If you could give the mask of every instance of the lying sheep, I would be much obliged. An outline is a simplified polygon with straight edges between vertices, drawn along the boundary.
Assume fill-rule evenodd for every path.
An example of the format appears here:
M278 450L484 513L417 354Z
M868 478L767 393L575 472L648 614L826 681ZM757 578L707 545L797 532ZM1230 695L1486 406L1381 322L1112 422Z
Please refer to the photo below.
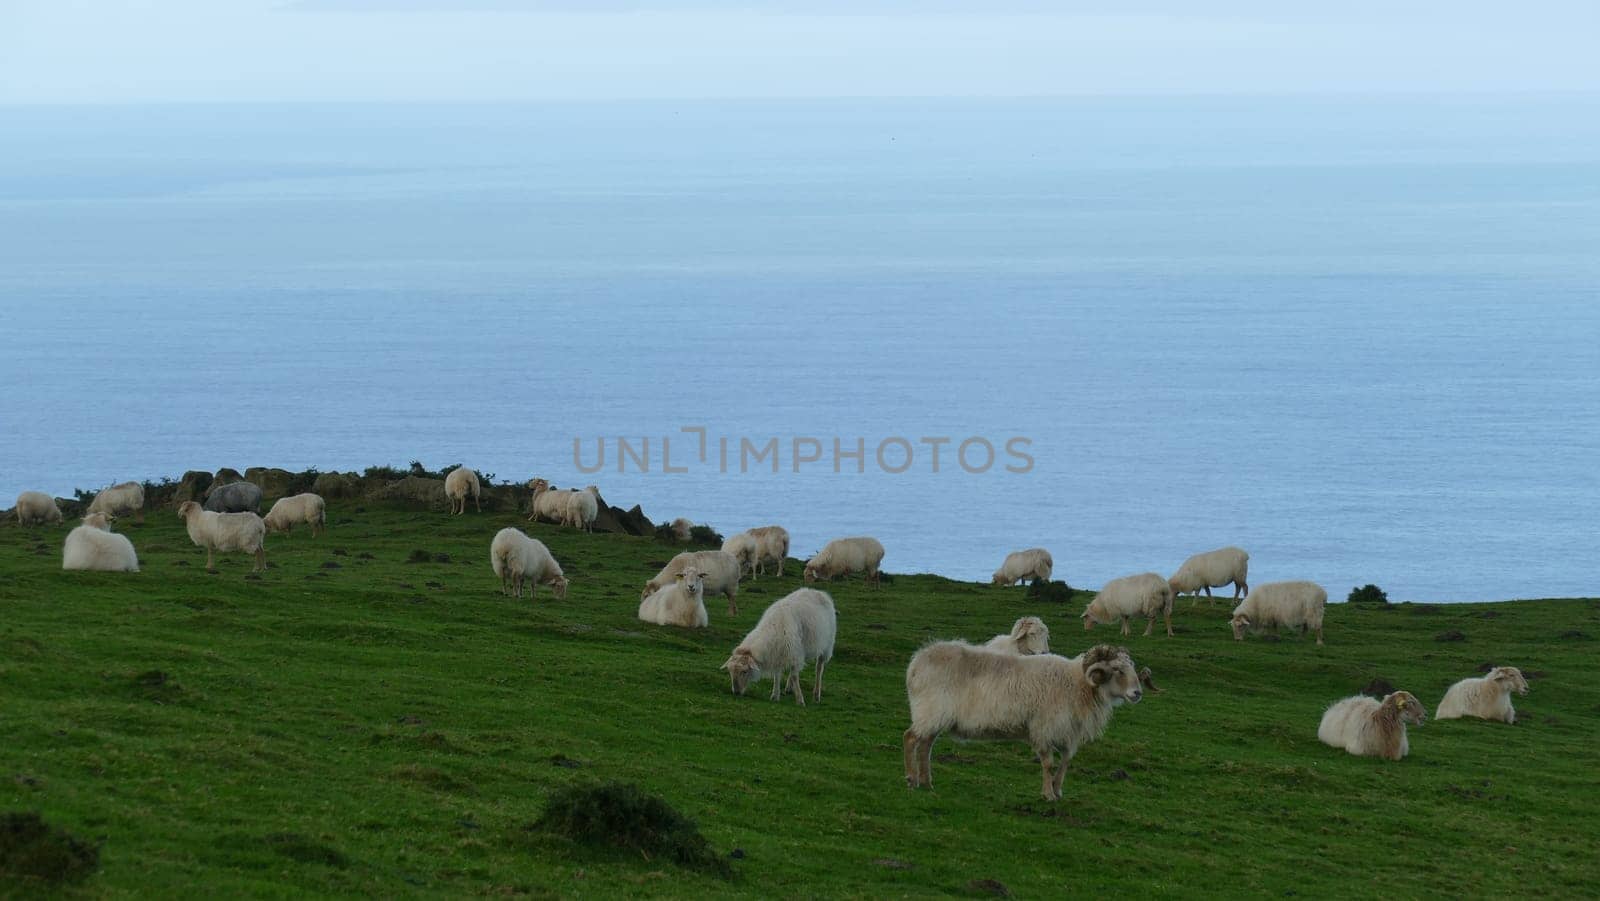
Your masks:
M865 582L876 586L879 582L879 568L885 553L883 546L877 539L869 537L852 537L832 540L805 564L803 576L805 582L810 583L821 579L825 580L855 572L865 572Z
M775 525L748 529L757 542L757 547L751 576L766 574L768 563L774 565L776 574L781 576L790 550L790 536L785 528Z
M242 481L216 487L211 490L204 501L203 510L219 513L246 513L257 514L263 495L262 489L253 483Z
M914 655L907 670L906 681L912 723L903 736L905 772L909 788L931 787L931 748L939 736L946 732L967 740L1026 740L1042 765L1042 794L1046 801L1059 801L1067 765L1080 747L1100 737L1117 705L1140 702L1145 685L1156 691L1148 670L1138 671L1126 648L1099 645L1072 659L1050 654L1019 656L950 641L928 645ZM1057 751L1062 754L1059 767L1053 763Z
M581 491L570 492L564 524L582 530L592 532L594 522L598 516L599 506L597 485L590 485Z
M263 519L264 525L269 532L290 532L295 524L304 523L310 525L313 537L325 531L325 502L320 496L312 493L304 493L278 500Z
M675 575L673 581L642 599L637 615L640 620L651 623L692 628L707 628L709 621L704 602L704 575L691 565Z
M1198 602L1198 592L1203 589L1208 598L1212 598L1211 588L1233 584L1235 600L1248 594L1248 554L1238 547L1231 546L1190 556L1168 580L1176 596L1187 591L1195 594L1194 604Z
M1264 584L1251 591L1233 611L1231 624L1235 640L1242 640L1245 628L1270 628L1275 632L1280 627L1299 628L1303 634L1309 630L1315 632L1318 646L1323 645L1323 622L1327 593L1320 585L1307 581L1289 581Z
M1017 655L1031 655L1048 653L1049 629L1039 617L1026 616L1016 620L1010 633L998 635L988 641L983 647Z
M65 518L51 495L36 491L22 491L16 500L15 513L19 524L25 526L41 524L60 524Z
M124 536L110 532L106 515L102 513L92 513L83 518L82 524L69 532L64 544L62 569L77 571L138 572L140 567L132 542Z
M1463 679L1450 686L1436 710L1436 718L1441 720L1468 717L1475 717L1515 724L1516 718L1510 696L1513 691L1521 695L1527 695L1528 683L1517 667L1501 666L1493 669L1484 677Z
M1086 632L1098 623L1110 624L1121 620L1121 635L1130 635L1129 620L1142 615L1148 620L1144 636L1151 636L1158 615L1165 615L1166 635L1173 636L1171 623L1173 599L1173 592L1167 581L1156 573L1145 573L1116 579L1107 583L1089 604L1081 615Z
M512 527L500 529L491 541L491 562L493 573L502 580L502 594L522 598L524 583L528 585L528 596L531 601L535 597L538 583L551 586L558 601L565 598L569 583L560 566L543 543Z
M444 481L444 489L450 504L450 514L455 515L464 514L466 499L469 493L473 500L477 511L481 513L481 486L477 473L470 468L461 465L447 474Z
M215 572L213 557L218 552L243 551L255 555L255 565L252 571L266 570L266 554L264 548L265 526L260 516L250 512L226 513L205 510L194 501L185 501L178 507L177 514L185 523L188 534L194 544L207 550L206 570Z
M528 485L532 491L528 521L542 521L557 524L563 524L567 521L569 506L574 492L551 489L548 480L536 478L529 481Z
M736 597L740 571L738 560L733 555L721 550L705 550L679 553L654 577L646 583L640 599L646 598L671 582L680 573L692 566L703 575L705 592L712 595L724 594L728 601L729 616L737 615Z
M99 492L90 504L86 513L103 513L110 517L114 518L133 513L137 522L143 523L144 490L142 484L130 481L111 486Z
M1009 553L1000 568L995 571L992 577L992 584L999 586L1010 586L1025 580L1040 581L1049 581L1053 571L1053 560L1049 552L1042 548L1033 548Z
M1323 743L1358 756L1377 756L1392 760L1402 759L1409 752L1406 724L1421 725L1426 719L1426 710L1411 693L1398 691L1385 697L1381 702L1365 696L1355 696L1344 699L1330 706L1323 716L1318 731L1318 737Z
M791 690L798 704L806 704L799 677L808 661L816 661L812 699L819 702L823 689L823 671L833 655L837 629L836 610L831 596L819 590L800 588L770 605L721 668L729 673L733 693L741 695L766 672L774 681L770 699L779 700L785 690Z

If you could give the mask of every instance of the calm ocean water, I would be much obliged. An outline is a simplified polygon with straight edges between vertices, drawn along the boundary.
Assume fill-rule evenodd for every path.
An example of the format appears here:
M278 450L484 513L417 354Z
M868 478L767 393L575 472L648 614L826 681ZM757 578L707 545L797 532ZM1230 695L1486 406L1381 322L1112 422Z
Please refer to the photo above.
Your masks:
M1235 542L1252 552L1252 582L1310 577L1341 599L1352 585L1376 581L1396 599L1459 600L1600 594L1600 98L1578 96L1493 99L1174 99L451 106L0 108L0 507L27 487L54 492L227 465L358 469L377 462L466 463L504 479L600 484L607 499L732 530L781 521L805 555L831 537L870 532L885 541L887 569L985 578L1008 549L1043 544L1074 586L1150 569L1168 573L1189 553ZM946 454L936 474L921 437L1031 439L1032 472L967 474ZM572 440L652 437L652 472L579 474ZM737 472L738 439L779 439L783 469ZM871 451L896 436L916 449L906 473L882 472ZM832 471L833 438L868 446L867 473ZM793 437L819 438L824 459L791 471ZM710 430L713 461L699 465L686 425ZM658 442L667 435L687 473L661 473ZM733 472L716 471L716 437L734 440Z

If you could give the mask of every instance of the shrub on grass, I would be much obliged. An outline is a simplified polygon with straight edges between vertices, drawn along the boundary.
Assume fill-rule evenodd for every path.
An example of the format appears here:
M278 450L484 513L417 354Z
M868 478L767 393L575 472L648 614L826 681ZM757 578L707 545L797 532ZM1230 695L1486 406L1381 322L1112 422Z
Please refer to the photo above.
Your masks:
M1347 602L1353 604L1362 604L1384 606L1389 603L1386 592L1374 584L1369 583L1358 588L1352 588L1347 598Z
M1071 603L1073 590L1069 584L1062 580L1045 581L1041 580L1035 580L1027 588L1026 595L1027 599L1051 603Z
M561 788L551 796L542 815L533 825L535 829L563 836L583 846L639 853L647 859L666 858L684 867L729 875L729 867L699 831L697 825L662 799L628 783L610 782L604 784Z
M35 880L55 884L79 881L97 869L99 864L99 849L44 821L36 812L13 812L0 816L0 874L8 881Z

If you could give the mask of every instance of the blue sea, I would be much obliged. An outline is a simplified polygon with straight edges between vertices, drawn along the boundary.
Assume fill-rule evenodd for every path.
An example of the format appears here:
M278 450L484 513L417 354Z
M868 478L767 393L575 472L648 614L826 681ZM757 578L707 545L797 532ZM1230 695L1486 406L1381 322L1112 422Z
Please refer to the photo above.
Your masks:
M1054 552L1057 577L1086 588L1127 573L1172 570L1189 554L1232 543L1250 550L1252 582L1313 578L1339 600L1355 585L1377 582L1397 601L1600 595L1600 96L1144 98L447 105L0 107L0 507L25 488L55 492L226 466L358 469L377 463L467 464L503 480L599 485L607 501L732 530L784 523L802 556L836 536L872 533L886 544L886 569L985 579L1007 551L1040 544ZM645 460L617 469L618 439ZM742 444L775 453L743 467ZM604 442L607 468L582 472Z

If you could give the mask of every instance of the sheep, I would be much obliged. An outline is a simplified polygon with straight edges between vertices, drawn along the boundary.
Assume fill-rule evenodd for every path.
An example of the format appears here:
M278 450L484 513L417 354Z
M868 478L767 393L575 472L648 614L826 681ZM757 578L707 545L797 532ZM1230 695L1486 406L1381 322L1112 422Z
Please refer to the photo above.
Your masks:
M1475 717L1515 724L1516 717L1510 696L1512 691L1525 696L1528 691L1528 682L1517 667L1501 666L1493 669L1484 677L1463 679L1450 686L1436 710L1436 718L1440 720Z
M781 576L790 549L790 536L785 528L775 525L753 528L747 531L757 540L757 550L752 576L765 574L767 563L773 563L776 567L776 573Z
M564 524L586 531L592 532L594 522L598 516L599 503L597 486L591 484L581 491L572 492L568 498L567 510L564 520Z
M16 500L15 513L19 523L24 526L40 524L61 524L64 519L63 514L52 497L42 492L34 491L22 491Z
M1365 696L1353 696L1334 703L1323 714L1317 736L1323 743L1358 756L1376 756L1399 761L1406 756L1409 749L1405 724L1423 725L1427 716L1426 710L1410 692L1396 691L1379 701Z
M721 550L732 555L739 563L741 576L748 570L753 576L756 568L760 541L748 530L727 538L723 543Z
M1173 636L1171 623L1173 599L1173 592L1167 581L1158 574L1153 572L1119 578L1107 583L1087 606L1081 615L1086 632L1096 624L1121 621L1121 635L1130 635L1129 620L1134 617L1145 616L1148 620L1144 636L1151 636L1158 615L1165 615L1166 635Z
M1315 632L1318 646L1323 645L1323 622L1327 593L1320 585L1307 581L1289 581L1263 584L1251 591L1232 613L1231 626L1236 640L1243 640L1244 628L1271 628L1275 631L1281 626L1300 629L1303 635L1308 629Z
M444 489L450 504L450 514L455 515L464 514L466 498L470 494L474 502L476 510L481 513L481 487L477 472L461 465L447 474L444 481Z
M1148 668L1139 671L1126 648L1101 644L1072 659L1050 654L1019 656L948 640L926 646L912 657L905 676L912 724L903 734L905 774L909 788L931 787L931 747L945 731L967 740L1027 740L1042 766L1042 795L1046 801L1059 801L1067 765L1080 747L1100 737L1117 705L1140 702L1145 687L1155 690ZM1062 754L1059 767L1052 761L1058 750Z
M837 617L832 597L821 590L801 588L776 601L765 610L754 627L737 646L721 668L729 673L733 694L741 695L765 673L770 673L773 683L770 700L780 700L784 690L791 690L798 704L804 707L805 701L799 677L808 660L816 662L812 693L814 701L821 701L824 668L832 658L837 631Z
M318 494L304 493L280 499L275 503L264 518L264 525L269 532L290 532L293 526L298 523L310 524L313 537L325 531L326 517L324 500Z
M706 594L724 594L728 601L729 616L737 615L736 597L740 571L739 562L733 555L722 550L685 551L676 555L657 575L647 582L641 595L641 599L646 598L671 582L677 574L692 566L702 574Z
M1039 617L1026 616L1016 620L1010 633L998 635L988 641L983 647L1016 655L1031 655L1048 653L1049 630L1047 626Z
M1237 547L1230 546L1190 556L1168 580L1175 595L1190 592L1194 594L1192 605L1198 602L1198 594L1203 588L1210 604L1214 603L1211 588L1233 584L1235 601L1248 594L1248 553Z
M206 570L214 573L213 555L217 552L243 551L255 555L255 565L252 571L266 570L266 555L264 547L265 526L261 518L253 512L223 513L205 510L194 501L185 501L178 507L177 516L185 522L187 531L193 543L207 550Z
M709 621L704 602L704 576L693 565L676 574L673 581L644 598L640 604L637 615L640 620L651 623L692 628L707 628Z
M530 514L527 518L529 522L540 520L560 524L566 522L573 491L559 491L551 488L547 479L536 478L527 483L533 492L530 504Z
M106 514L97 512L84 517L82 524L69 532L64 543L62 569L74 571L139 572L137 556L131 541L125 536L110 532Z
M528 596L531 601L536 595L537 584L551 585L557 601L565 598L569 583L560 566L543 543L512 527L500 529L491 541L491 564L494 574L501 579L502 594L521 598L524 583L528 584Z
M1009 553L1000 568L995 571L992 577L992 584L999 586L1010 586L1029 579L1035 582L1050 580L1053 570L1053 560L1049 552L1042 548L1033 548Z
M691 520L682 517L678 517L671 522L669 527L675 539L680 542L687 542L691 539L692 535L693 524Z
M242 481L215 487L208 493L203 505L203 510L219 513L246 513L257 514L263 495L262 489L253 483Z
M136 522L143 523L144 491L142 484L130 481L111 486L98 493L87 509L86 513L103 513L113 518L130 513L134 513Z
M830 579L858 571L864 571L866 583L876 586L879 582L879 568L885 552L883 546L877 539L869 537L853 537L832 540L805 564L803 575L805 582L811 583L821 579Z

